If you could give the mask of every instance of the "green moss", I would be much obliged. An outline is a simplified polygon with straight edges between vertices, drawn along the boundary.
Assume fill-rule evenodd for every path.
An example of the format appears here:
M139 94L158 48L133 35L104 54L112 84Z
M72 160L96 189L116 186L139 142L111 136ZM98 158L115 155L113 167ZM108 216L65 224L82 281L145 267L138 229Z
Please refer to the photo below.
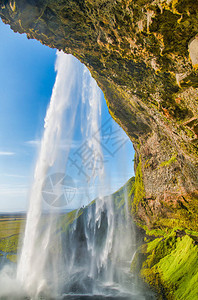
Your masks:
M134 189L134 195L132 207L132 212L137 212L138 210L138 206L141 201L145 198L145 193L143 180L142 167L141 156L139 159L138 167L137 165L135 180Z
M198 298L198 249L193 240L189 236L185 236L181 239L178 239L175 250L171 252L168 256L160 261L156 267L161 275L162 280L167 288L171 287L174 295L176 299L183 299L187 300L188 299L192 300Z
M136 252L132 260L130 268L130 272L134 272L135 274L136 271L139 258L139 252L136 251Z
M157 215L154 217L150 216L151 224L149 229L146 225L141 224L141 222L137 223L137 225L144 229L147 235L152 236L158 237L165 236L169 235L172 230L177 230L184 231L188 234L194 236L198 236L198 217L197 213L198 209L198 199L195 197L183 200L178 200L171 203L167 202L163 202L163 209L164 213Z
M56 228L61 229L60 233L61 232L62 233L67 231L69 226L70 225L83 213L83 209L79 209L81 210L74 210L66 214L61 216Z
M182 225L180 220L176 218L176 215L175 218L162 218L164 217L159 218L154 222L154 226L158 227L159 228L165 232L163 233L171 232L169 231L173 229L174 228L179 228L184 229L184 227Z
M145 252L148 254L147 260L144 262L141 275L147 282L153 286L157 287L158 292L160 292L162 297L166 297L166 299L188 300L195 300L198 296L198 248L192 238L187 235L180 238L175 235L177 234L171 234L165 239L159 238L149 243Z
M145 170L146 169L149 168L151 164L150 163L150 159L147 159L144 165Z
M13 254L9 254L8 256L7 254L7 259L11 261L12 262L16 263L17 261L17 255Z
M125 214L125 210L124 208L127 201L130 206L131 202L131 199L133 195L133 189L135 180L134 176L128 180L126 184L124 185L117 191L111 195L113 202L115 206L115 211L120 214L124 215ZM61 216L59 221L57 225L58 230L60 233L67 232L67 231L72 223L83 214L85 207L84 209L76 210L74 210L66 214ZM93 200L88 206L92 205L94 204L96 200Z
M135 177L133 177L129 179L119 190L112 194L113 201L115 205L116 210L118 210L125 205L127 199L129 202L133 193L133 189L135 181Z
M177 155L173 155L175 156L172 156L170 160L162 162L159 166L159 167L163 167L168 166L175 162L176 160L177 162Z
M0 242L0 250L6 252L12 252L16 253L17 251L19 236L17 233L16 235L15 235L1 239Z
M192 235L193 236L198 237L198 232L196 231L194 231L186 229L185 231L188 235Z
M188 51L187 46L189 41L197 32L198 27L197 22L197 3L193 0L184 1L183 1L179 1L175 8L166 6L162 13L157 14L156 17L154 17L150 26L150 32L157 32L161 34L163 38L164 47L163 54L168 53L173 53L188 56ZM189 8L189 3L191 3L191 8ZM180 17L182 12L182 18ZM182 6L181 2L183 2Z
M166 234L166 230L165 232L164 228L149 229L145 226L144 228L147 235L150 236L156 237L163 236Z
M130 272L134 274L138 274L140 272L142 265L143 261L145 260L146 256L144 252L145 252L145 245L143 245L139 247L138 248L135 253L132 260L130 268Z

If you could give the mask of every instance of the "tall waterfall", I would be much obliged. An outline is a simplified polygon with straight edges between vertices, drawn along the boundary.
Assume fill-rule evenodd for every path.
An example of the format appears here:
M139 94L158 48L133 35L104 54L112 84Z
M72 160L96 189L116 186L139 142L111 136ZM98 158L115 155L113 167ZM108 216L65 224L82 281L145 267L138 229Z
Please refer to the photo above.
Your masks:
M130 218L128 218L128 192L127 187L119 191L115 196L105 196L106 191L105 187L110 181L105 174L105 161L102 146L102 139L106 136L101 134L101 93L95 81L91 76L87 68L70 55L58 51L56 63L56 78L49 106L46 115L43 135L34 174L33 184L31 190L23 244L19 256L17 268L16 281L22 291L22 295L36 299L88 299L85 297L93 297L93 299L101 299L105 296L121 299L146 299L135 286L130 270L131 259L135 252L135 236ZM74 126L78 126L83 142L77 150L73 151ZM81 207L67 214L62 211L60 207L68 205L72 201L76 201ZM71 173L71 165L78 172L80 183L73 180ZM73 156L78 154L81 152L79 166Z
M63 133L63 130L67 131L65 135L69 146L70 145L73 131L78 103L78 86L81 71L82 74L82 68L76 59L70 55L66 55L62 53L58 53L57 57L56 66L57 75L48 109L46 114L43 137L41 141L40 150L37 161L34 176L34 180L30 196L25 232L21 254L17 270L17 278L29 296L36 296L43 291L49 290L49 294L56 293L58 286L54 286L57 281L57 266L60 262L54 256L51 263L53 266L50 271L55 273L50 275L53 281L49 283L46 274L46 265L49 258L49 251L51 243L52 233L55 224L53 215L49 216L45 228L42 222L42 211L43 205L42 188L43 182L50 171L56 172L56 170L64 172L69 148L65 150L64 157L60 151L60 146ZM75 102L71 97L76 91L76 97ZM62 244L59 239L57 249ZM65 119L63 115L67 112Z

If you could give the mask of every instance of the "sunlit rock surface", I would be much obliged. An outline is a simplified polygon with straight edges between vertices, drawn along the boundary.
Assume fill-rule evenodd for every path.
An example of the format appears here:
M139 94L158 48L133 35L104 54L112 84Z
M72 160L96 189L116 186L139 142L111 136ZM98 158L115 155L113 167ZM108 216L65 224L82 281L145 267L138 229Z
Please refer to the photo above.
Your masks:
M198 66L198 36L195 37L195 38L190 41L189 46L189 53L192 63L192 64L196 69Z

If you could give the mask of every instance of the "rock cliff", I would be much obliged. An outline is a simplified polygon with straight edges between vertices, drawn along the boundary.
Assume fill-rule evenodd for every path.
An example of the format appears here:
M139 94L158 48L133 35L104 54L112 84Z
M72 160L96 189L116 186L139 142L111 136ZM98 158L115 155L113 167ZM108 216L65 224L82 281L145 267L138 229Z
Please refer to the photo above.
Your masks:
M198 231L198 101L198 2L193 0L45 0L0 0L0 15L3 21L9 24L13 30L22 33L26 33L28 38L37 40L46 45L72 54L87 66L103 91L112 117L116 120L129 136L135 148L135 165L136 177L130 203L131 211L135 218L137 224L149 232L156 235L158 230L162 233L177 228L191 232Z

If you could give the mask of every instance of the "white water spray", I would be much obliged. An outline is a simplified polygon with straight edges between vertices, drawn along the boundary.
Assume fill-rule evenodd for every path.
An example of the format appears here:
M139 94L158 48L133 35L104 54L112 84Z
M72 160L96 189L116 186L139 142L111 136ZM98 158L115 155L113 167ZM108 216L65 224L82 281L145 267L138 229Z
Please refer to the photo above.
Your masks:
M74 57L62 53L58 53L56 65L57 75L49 107L46 114L45 123L45 127L34 175L34 181L30 197L30 201L22 250L17 270L17 277L26 293L32 297L36 297L43 292L47 295L56 295L61 287L61 278L57 283L58 272L60 271L58 267L61 263L60 258L54 255L50 264L55 266L50 268L50 281L46 270L49 270L47 266L49 258L53 231L55 224L53 216L48 217L47 226L44 226L42 211L42 192L43 182L51 169L59 171L65 172L69 149L62 155L60 149L61 139L66 136L67 144L71 145L71 141L80 94L82 94L82 105L81 109L84 110L83 126L82 133L89 149L92 151L91 166L91 172L84 188L88 190L93 187L94 181L98 176L101 182L104 173L103 158L102 152L99 141L93 138L95 132L99 132L100 119L101 113L101 93L95 81L91 76L86 67L83 67ZM61 249L61 241L56 236L56 247ZM103 204L99 206L97 219L99 219ZM86 157L82 156L82 163L86 164ZM68 275L60 274L64 278ZM98 167L98 159L100 159L100 164ZM63 134L63 129L68 132ZM93 264L95 254L93 254Z
M43 137L41 142L40 151L36 165L34 177L34 181L30 196L29 207L22 250L17 270L17 277L27 294L32 296L36 296L42 291L50 288L46 280L45 271L50 243L52 227L53 221L48 223L45 229L41 229L42 217L42 188L43 182L49 171L49 169L57 165L60 169L60 165L64 165L65 161L59 161L59 148L61 140L63 127L63 118L65 110L72 110L72 115L67 122L68 127L64 128L67 132L67 139L71 140L73 127L77 108L77 98L75 103L71 97L72 92L76 87L76 78L78 78L79 65L78 67L76 61L71 55L66 55L62 53L58 53L56 64L57 75L49 107L46 114ZM64 160L66 160L67 155L65 154ZM49 290L49 294L53 291Z

